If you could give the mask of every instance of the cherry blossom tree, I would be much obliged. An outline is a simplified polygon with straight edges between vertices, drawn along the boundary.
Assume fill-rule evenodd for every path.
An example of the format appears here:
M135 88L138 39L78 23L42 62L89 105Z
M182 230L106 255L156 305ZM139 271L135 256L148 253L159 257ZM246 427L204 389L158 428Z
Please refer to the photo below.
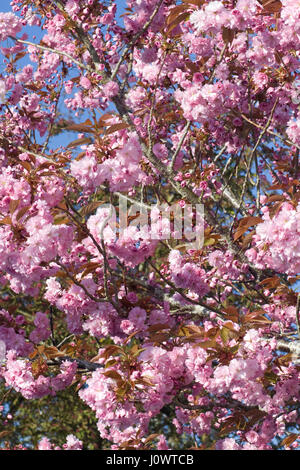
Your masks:
M0 13L0 35L2 59L0 82L0 265L1 443L5 448L67 449L187 449L240 450L294 449L299 446L300 296L297 292L300 270L300 141L299 90L300 0L128 0L122 16L115 1L105 0L11 0L11 12ZM198 207L204 208L204 218L197 219ZM190 232L181 230L190 220Z

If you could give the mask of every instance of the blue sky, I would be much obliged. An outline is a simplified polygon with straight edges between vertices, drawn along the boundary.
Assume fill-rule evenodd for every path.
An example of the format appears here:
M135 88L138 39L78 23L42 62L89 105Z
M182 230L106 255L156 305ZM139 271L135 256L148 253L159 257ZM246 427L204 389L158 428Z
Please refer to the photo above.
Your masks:
M77 138L77 133L71 132L66 132L51 139L50 144L50 148L56 148L60 146L66 146L70 142ZM28 40L38 43L42 38L46 32L37 27L25 27L22 31L19 36L21 36L24 32L28 34ZM10 4L10 0L1 0L0 5L0 12L7 12L12 11ZM126 0L115 0L118 8L118 12L117 16L121 15L124 11L126 4ZM26 64L30 63L28 56L25 56L24 58L18 61L18 66L20 69ZM12 40L8 40L1 43L1 46L8 47L12 45ZM1 60L1 52L0 55L0 74L4 72L5 66L1 63L4 57L3 56ZM63 115L65 110L64 111L63 97L60 101L59 109ZM84 112L80 118L80 122L84 121L88 117L88 113ZM120 24L122 24L122 18L118 18L120 19ZM43 140L41 138L41 143Z
M1 0L1 2L0 11L3 12L11 11L10 2L9 0Z
M9 11L11 11L10 0L1 0L0 11L4 12ZM118 7L118 8L123 9L126 2L125 0L116 0L115 4L116 3Z

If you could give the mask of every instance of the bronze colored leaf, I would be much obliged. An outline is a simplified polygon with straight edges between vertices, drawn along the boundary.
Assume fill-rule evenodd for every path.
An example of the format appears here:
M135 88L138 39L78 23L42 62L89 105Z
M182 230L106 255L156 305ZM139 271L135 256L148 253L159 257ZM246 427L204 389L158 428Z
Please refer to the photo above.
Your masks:
M235 36L235 31L229 28L223 27L222 34L223 41L226 43L231 43L233 40Z
M169 325L167 324L160 323L156 324L149 326L148 331L150 333L161 331L167 329L169 329Z
M249 216L244 218L239 221L239 226L247 227L247 228L251 226L256 225L262 222L262 218L260 217L253 216Z
M64 214L59 214L54 217L54 225L59 225L66 224L70 223L70 219Z
M197 342L197 347L198 346L204 349L214 349L218 346L217 345L216 341L203 341L198 343Z
M98 269L100 265L98 264L100 263L89 263L90 265L85 269L81 275L81 279L88 275L89 274L93 272L97 269Z
M185 12L181 14L168 26L167 33L168 34L177 26L182 22L188 19L190 15L190 12Z
M18 207L20 203L20 200L13 200L13 198L10 202L9 206L10 214L13 214L16 210Z
M32 170L32 166L31 165L28 161L24 161L20 160L19 163L22 166L29 172Z
M286 199L286 197L282 195L273 195L269 197L268 198L266 202L266 203L270 203L276 201L285 201Z
M300 434L291 433L291 434L286 437L281 441L281 445L287 447L289 447L296 439L300 438Z
M85 126L82 124L72 124L64 128L67 130L74 131L82 133L92 133L95 131L91 127Z
M239 223L238 227L234 235L234 241L238 240L249 228L250 227L258 224L264 221L262 219L261 217L249 216L240 220Z
M201 5L205 3L205 1L203 0L182 0L183 3L185 3L193 5L200 7Z
M102 374L107 377L117 381L119 382L123 381L123 379L122 377L117 371L113 370L108 370L102 373Z
M158 433L155 434L152 434L148 436L145 440L145 444L146 444L152 441L161 435Z
M80 145L82 145L87 144L92 142L92 139L88 137L82 137L84 138L80 138L73 141L67 145L67 148L74 148Z
M263 6L263 13L267 13L268 14L273 13L277 13L281 11L282 5L281 1L277 0L268 0L266 1L262 0Z
M107 359L110 357L119 353L124 354L124 353L123 349L119 346L113 345L109 345L107 346L106 346L104 351L102 352L101 357Z
M115 115L114 113L107 113L103 114L100 118L98 122L99 126L101 126L105 125L104 123L108 120L112 119Z
M5 217L1 220L0 221L0 225L12 225L12 221L10 217L8 216L6 217Z
M228 307L222 309L227 313L226 317L227 319L232 321L236 323L238 322L239 317L239 313L236 307L232 306L228 306Z
M180 14L189 8L189 5L187 4L182 4L174 7L171 11L166 21L168 26L173 23Z
M249 323L261 325L262 324L268 324L272 323L271 321L267 319L264 315L265 314L264 310L256 310L258 311L249 312L244 316L243 321L245 323Z
M272 289L278 287L280 284L280 278L276 276L272 277L270 277L265 279L260 282L260 286L261 285L269 289Z
M128 128L129 127L128 124L124 123L117 123L119 124L114 124L108 128L105 132L105 135L108 135L117 131Z
M80 214L85 217L86 216L92 213L96 209L100 206L104 204L104 202L102 201L95 201L90 203L86 206L82 207L81 211L80 209Z

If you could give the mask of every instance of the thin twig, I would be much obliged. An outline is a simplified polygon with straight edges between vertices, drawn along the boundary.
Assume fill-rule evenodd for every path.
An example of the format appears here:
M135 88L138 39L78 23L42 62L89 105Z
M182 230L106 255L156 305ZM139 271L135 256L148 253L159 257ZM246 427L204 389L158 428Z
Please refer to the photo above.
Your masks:
M269 129L266 129L265 132L269 134L273 135L289 145L294 147L300 150L300 146L295 143L292 141ZM246 116L243 114L239 115L246 121L252 125L258 128L263 130L264 128L265 127L261 125L254 122Z
M179 289L160 272L153 263L149 260L149 263L155 271L163 280L167 284L178 293L187 301L193 304L200 305L208 310L210 310L218 315L220 319L224 320L224 315L222 311L212 306L207 304L204 302L200 300L195 300L190 298L183 293L181 289Z
M110 80L114 80L122 64L124 59L126 56L128 52L136 43L141 36L147 31L159 10L159 9L162 4L164 0L159 0L151 15L140 31L134 36L130 42L125 48L116 66L111 75Z
M297 297L296 312L296 321L298 333L299 339L300 337L300 292Z
M73 57L68 53L64 51L57 49L55 49L28 41L17 38L12 37L10 38L14 40L17 42L28 45L36 47L36 48L41 50L46 51L57 54L63 56L64 56L71 60L74 64L78 65L81 69L88 70L89 72L93 72L93 71L89 66L84 64Z
M176 161L176 159L180 151L184 141L190 128L191 124L192 121L188 120L183 131L181 138L173 155L172 158L170 165L170 169L172 172Z

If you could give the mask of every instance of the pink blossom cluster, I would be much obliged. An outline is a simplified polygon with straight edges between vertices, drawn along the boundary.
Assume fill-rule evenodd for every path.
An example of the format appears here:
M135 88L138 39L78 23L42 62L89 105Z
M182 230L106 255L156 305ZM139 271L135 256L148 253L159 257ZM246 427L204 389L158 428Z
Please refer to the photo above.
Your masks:
M99 164L98 163L93 153L77 161L71 162L71 172L81 186L86 190L93 190L98 186L106 181L108 182L112 191L125 191L140 183L147 182L147 177L140 168L139 163L142 158L140 146L136 135L132 134L128 136L127 142L123 142L121 149L116 148L116 157L108 159Z
M37 312L35 316L34 322L35 328L30 334L30 340L35 343L39 343L39 342L47 340L51 334L50 323L50 321L46 313L41 312Z
M41 439L38 445L38 450L47 450L45 451L54 450L82 450L83 444L77 437L71 434L66 437L66 442L63 446L63 449L58 446L54 446L49 439L45 437Z
M142 0L138 2L134 2L130 0L128 3L128 7L134 6L135 8L134 14L124 18L125 27L128 32L135 33L145 24L156 6L156 0ZM156 33L163 24L163 17L162 13L163 9L162 5L153 22L151 29Z
M116 215L109 210L112 208L99 207L95 215L89 217L87 225L91 233L99 243L103 239L110 253L130 266L135 266L137 265L153 254L158 242L156 238L152 239L151 230L149 230L148 224L139 228L133 225L126 226L119 234L116 228ZM91 253L96 254L94 246L90 238L88 238L82 241ZM160 227L156 225L152 230L154 231Z
M174 433L209 442L211 436L217 450L268 450L300 425L296 407L299 400L299 368L297 326L299 318L293 277L300 273L300 221L298 152L300 143L299 89L300 1L262 2L251 0L183 2L148 0L129 1L121 22L117 2L67 0L58 4L12 0L13 13L0 13L0 36L3 65L0 80L0 312L1 380L28 400L54 395L81 380L78 397L95 413L100 434L116 450L126 442L138 448L147 445L147 433L160 422L165 409L172 409ZM193 204L205 205L205 220L182 235L174 216L170 222L165 216L173 203L188 210L182 219L195 216ZM57 447L46 437L39 442L40 450L62 449L79 451L84 445L72 433ZM247 231L237 238L232 228L239 217L258 216L261 210L263 217L250 235ZM204 244L192 250L186 242L190 235L200 235L203 227ZM131 211L124 211L114 203L121 193L127 201L136 203ZM157 448L166 451L170 445L159 429ZM45 353L61 348L52 363ZM279 192L268 199L259 195L275 189ZM41 40L36 39L33 26L41 26ZM17 39L24 24L29 33ZM87 373L76 365L85 360ZM75 141L68 132L79 132Z
M12 387L17 391L21 393L24 398L29 399L40 398L47 395L54 395L59 391L71 385L76 373L77 365L75 361L64 361L61 366L61 372L55 377L40 375L35 379L32 372L32 368L30 362L22 359L18 359L14 350L10 350L7 354L7 360L2 375L5 380L6 385Z
M292 118L288 123L287 132L288 137L290 138L292 142L299 145L300 141L300 120L298 115L296 119Z
M199 122L203 122L210 118L214 118L220 114L224 113L233 107L239 100L243 90L236 84L232 84L227 80L213 84L206 84L201 87L197 84L188 81L184 83L185 87L185 91L176 90L175 95L183 110L185 117L190 120L196 120Z
M224 27L229 28L244 28L252 24L259 7L259 3L255 0L245 1L247 0L238 0L234 8L229 9L225 7L222 1L215 0L206 4L200 9L193 12L190 17L190 21L194 28L196 33L199 35L204 32L211 32L215 33Z
M69 289L62 289L60 283L53 277L49 277L46 282L46 287L45 298L53 305L65 313L68 328L71 333L80 334L82 333L82 318L83 314L92 315L90 322L97 314L98 308L96 302L91 299L87 294L93 295L97 289L95 283L89 276L81 282L82 286L73 284ZM114 309L109 305L110 308L106 309L104 302L102 305L103 316L113 316ZM108 321L107 317L103 322ZM87 321L87 325L90 325L89 321Z
M156 415L163 406L171 402L182 386L186 386L190 383L195 383L193 390L187 397L189 404L204 409L199 413L195 414L187 409L177 408L174 423L179 433L183 432L204 434L208 432L215 415L210 409L212 403L209 397L214 396L215 401L229 391L236 404L241 403L247 406L257 406L263 411L271 411L275 416L290 396L296 376L286 382L283 376L276 386L273 398L269 397L259 380L266 370L274 347L261 338L256 330L250 330L245 337L245 345L237 357L232 359L228 365L212 366L212 362L204 349L191 346L180 348L176 347L169 351L159 347L148 346L139 356L140 370L132 373L131 380L137 382L134 390L135 402L143 403L143 412L137 413L138 406L126 401L118 400L116 395L117 385L115 379L100 370L95 371L87 382L88 387L80 391L80 397L94 409L99 420L98 425L101 436L117 442L122 442L122 436L133 440L137 432L142 435L146 432L150 417ZM268 443L275 429L268 430L269 417L262 424L262 434L258 440L251 442L253 449L270 449ZM226 404L217 411L226 419ZM142 379L147 379L147 385L140 385ZM273 426L279 426L280 422L275 420ZM118 366L116 370L122 376L122 371ZM104 399L109 396L109 400Z
M18 356L26 356L31 353L33 349L31 343L27 342L24 333L22 329L23 317L19 316L15 319L5 310L0 310L0 340L4 343L5 347L5 351L15 350Z
M30 200L30 186L24 177L18 178L14 168L10 167L5 167L1 169L0 178L0 207L2 212L9 212L9 205L12 200L21 200L21 205L25 206L29 204Z
M282 273L294 275L300 272L300 205L296 207L287 202L282 204L280 210L271 218L268 206L262 207L263 215L263 222L257 226L255 235L253 238L253 247L247 251L247 255L250 261L260 268L270 268Z
M184 258L178 250L171 250L169 257L171 278L177 287L188 289L192 292L196 293L201 297L208 293L209 287L206 281L206 274L205 270L192 263L186 262Z
M285 25L293 29L296 35L299 31L298 32L299 27L299 22L298 22L300 15L300 5L298 1L294 2L291 0L284 0L283 3L283 7L281 13L281 18Z
M17 16L10 12L4 13L0 12L0 41L4 41L6 39L10 36L11 36L15 37L17 33L21 31L22 27L22 21Z
M88 387L80 391L79 395L96 413L98 420L98 428L102 437L118 443L125 439L133 439L138 431L142 435L146 432L151 417L158 413L164 405L171 402L177 387L181 383L187 383L192 379L186 368L184 362L186 355L185 350L181 348L176 348L169 352L159 347L148 347L139 356L141 371L133 371L131 380L136 382L135 392L135 402L143 403L144 413L139 412L137 406L129 401L118 401L115 391L116 382L100 370L95 371L87 382ZM144 378L150 385L138 385Z

